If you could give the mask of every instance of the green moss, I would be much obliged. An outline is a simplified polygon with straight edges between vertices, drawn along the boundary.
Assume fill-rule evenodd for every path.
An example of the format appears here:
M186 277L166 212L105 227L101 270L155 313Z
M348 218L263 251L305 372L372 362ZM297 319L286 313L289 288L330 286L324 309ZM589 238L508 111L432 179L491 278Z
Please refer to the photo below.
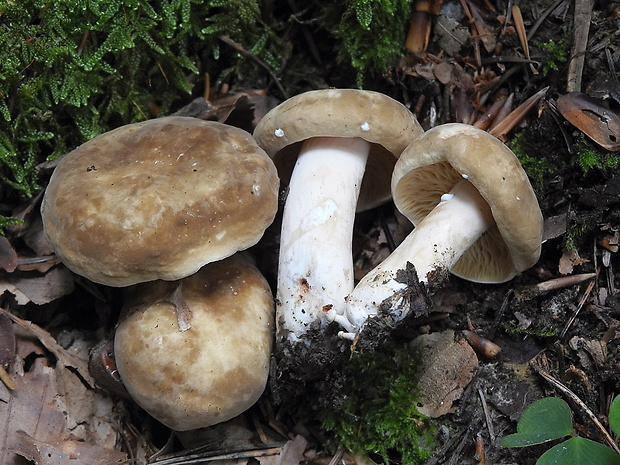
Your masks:
M588 174L592 169L605 170L617 169L620 165L620 157L618 153L605 151L596 145L582 133L579 133L575 145L575 152L574 163L580 166L584 174Z
M350 0L337 2L325 7L323 22L342 43L338 51L338 60L351 65L356 75L356 83L359 88L363 88L365 80L386 74L395 66L404 53L405 34L410 17L412 0ZM335 18L339 19L337 23L332 22Z
M20 225L24 224L23 220L16 218L7 217L0 215L0 235L4 235L4 228L8 226L19 225Z
M191 100L191 95L203 92L203 74L208 73L219 78L235 71L243 75L243 69L255 65L232 49L221 50L220 35L225 34L246 47L258 58L272 65L278 64L283 41L276 41L276 35L261 19L260 2L255 0L117 0L102 2L94 0L22 0L15 2L0 2L0 177L3 189L0 193L0 200L4 202L10 196L30 197L40 189L34 167L45 159L53 159L101 133L119 126L170 112Z
M540 71L542 76L546 76L552 71L558 71L561 65L565 64L568 60L569 49L568 42L550 40L546 42L540 42L533 44L542 50L544 55L540 65Z
M26 0L7 5L0 19L0 80L2 84L2 114L4 121L0 129L8 140L30 144L30 151L14 146L14 153L42 152L52 158L83 141L115 126L141 120L158 113L169 111L173 103L194 90L196 74L207 70L199 68L199 60L212 60L220 55L219 35L225 33L241 43L261 44L261 49L251 50L259 57L273 62L273 51L268 52L258 4L255 0L220 1L176 0L118 0L110 2L63 0L48 2ZM23 187L24 193L31 193L32 185Z
M569 251L582 250L583 245L589 243L591 239L588 235L596 229L596 225L600 223L600 212L597 208L591 211L580 211L580 215L571 215L564 238L564 247Z
M514 322L509 322L503 325L505 330L509 333L514 334L525 334L530 336L534 336L542 338L548 338L555 337L559 333L559 329L555 327L551 326L533 327L529 327L526 329L521 328L518 323L513 321Z
M417 382L420 356L418 351L409 347L398 347L393 344L387 344L380 352L364 354L356 354L351 358L346 375L347 382L345 389L346 400L342 409L327 412L323 419L324 428L333 433L338 444L352 451L359 452L372 452L380 455L388 464L388 457L395 453L400 456L399 463L413 465L424 463L424 459L431 456L432 434L428 420L415 408L418 397Z
M535 145L528 141L524 133L522 132L515 135L509 143L509 147L517 157L530 178L535 190L542 191L547 178L554 170L552 164L545 158L532 155L537 152Z
M564 237L564 248L569 251L576 251L578 248L577 244L580 238L587 232L589 228L587 224L583 222L579 223L573 224L568 227Z

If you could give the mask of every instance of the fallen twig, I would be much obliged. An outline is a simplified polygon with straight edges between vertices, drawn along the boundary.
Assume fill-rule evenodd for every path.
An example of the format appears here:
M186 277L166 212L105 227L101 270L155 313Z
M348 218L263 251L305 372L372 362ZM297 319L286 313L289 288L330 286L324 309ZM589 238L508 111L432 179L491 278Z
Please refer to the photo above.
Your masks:
M580 274L577 274L565 276L548 280L534 285L523 287L514 292L518 300L528 300L551 291L560 289L576 285L588 280L596 277L597 273L584 273Z
M225 43L244 56L255 62L255 63L266 71L274 82L284 99L288 99L289 98L287 93L284 89L278 78L270 67L264 62L247 50L242 46L226 35L223 35L218 38Z
M198 464L212 461L223 460L245 459L270 456L281 454L283 445L272 447L268 446L256 448L249 450L245 449L241 450L219 451L185 451L180 454L178 453L172 454L158 458L153 463L160 465L185 465Z
M569 0L556 0L556 2L544 11L538 18L532 26L526 36L527 40L530 40L547 17L552 13L563 3Z
M568 330L572 325L576 318L578 314L582 308L590 294L595 284L595 280L592 280L588 285L573 314L564 327L560 334L560 338L563 338L566 334Z
M609 432L605 428L596 416L580 398L567 387L545 370L535 358L530 362L530 366L542 377L565 395L582 410L595 425L598 429L606 442L616 452L620 453L620 448L615 443Z
M494 442L496 437L492 421L486 400L483 392L481 388L478 388L478 392L481 402L489 435L491 442Z

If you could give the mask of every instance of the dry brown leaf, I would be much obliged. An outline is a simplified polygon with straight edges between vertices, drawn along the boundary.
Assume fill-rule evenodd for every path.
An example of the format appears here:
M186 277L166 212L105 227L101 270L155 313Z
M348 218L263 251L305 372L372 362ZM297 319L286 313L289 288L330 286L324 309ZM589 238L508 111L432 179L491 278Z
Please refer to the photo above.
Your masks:
M567 216L565 212L561 214L553 217L545 218L543 231L543 242L552 239L559 237L566 233L567 227Z
M569 250L565 249L559 261L558 269L559 273L563 275L567 275L572 273L575 266L585 263L589 262L589 260L581 258L577 250Z
M47 238L43 228L42 218L39 211L37 211L37 215L33 218L23 233L23 239L25 243L36 256L47 256L53 254L53 249Z
M17 254L13 247L9 241L6 237L0 235L0 268L1 268L10 273L14 271L17 265Z
M520 7L517 5L513 5L511 10L513 15L516 30L525 56L528 60L531 58L530 55L528 41L524 23L522 16ZM530 68L533 74L539 74L535 67L533 63L530 63Z
M283 446L282 451L277 460L276 465L297 465L304 461L304 453L308 443L306 439L302 435L297 435L294 439L290 440Z
M9 282L5 279L0 279L0 295L4 294L5 292L9 292L14 296L15 300L18 305L24 305L30 302L30 299L23 293L14 285Z
M18 256L17 263L17 270L25 272L34 271L41 273L45 273L55 266L61 263L61 260L56 255L53 254L49 255L32 257Z
M548 85L530 97L522 103L504 118L500 119L498 115L497 120L497 124L493 124L488 132L501 140L505 141L508 133L524 120L525 116L533 109L544 96L549 88Z
M12 448L13 452L39 465L108 465L125 463L127 459L126 454L108 449L82 441L69 439L53 444L35 440L27 433L21 430L16 432L14 444Z
M608 351L606 341L590 339L578 336L574 336L569 341L569 345L573 350L577 351L582 365L588 367L592 365L590 358L596 365L598 367L602 366L605 362L608 356Z
M585 94L577 92L573 92L560 96L557 100L556 105L558 110L564 118L596 143L607 150L612 151L616 151L620 150L620 116L614 111L607 107L604 103Z
M73 276L67 268L61 266L51 269L46 273L42 275L23 273L13 273L0 278L0 294L8 291L13 294L18 305L24 305L31 302L40 305L46 304L63 296L71 293L74 289L74 281Z
M201 97L196 99L178 111L173 115L197 117L201 119L218 121L232 126L239 127L251 133L256 123L255 106L261 107L260 113L264 113L262 109L265 104L270 101L265 95L264 91L248 89L242 92L219 94L210 100Z
M491 26L487 25L484 21L480 12L476 6L470 3L470 9L473 21L473 23L479 38L488 53L492 53L494 50L496 45L496 41L495 32Z
M45 345L53 346L57 344L50 335L35 325L24 325L29 331L20 326L17 332L17 355L10 374L16 388L10 392L4 385L0 385L0 462L4 465L17 465L23 463L19 455L40 464L111 464L127 457L116 450L118 435L117 421L113 412L114 402L86 385L79 372L73 365L81 365L75 360L81 360L92 344L75 336L76 343L71 348L72 353L58 346L53 349L57 357L52 367L38 336L33 338L33 334L39 332L46 341ZM26 365L26 359L33 359L32 364ZM38 328L34 333L31 328ZM69 360L70 364L62 363Z
M456 339L453 331L449 330L444 332L420 336L411 343L423 347L423 357L421 363L423 370L418 385L420 389L420 397L421 405L418 410L423 414L435 418L450 412L454 401L459 399L464 389L473 378L478 362L477 356L469 344L463 339Z
M440 62L434 66L433 71L435 77L441 84L445 85L452 84L455 79L456 70L455 65L447 62Z
M472 38L471 34L468 29L455 19L443 14L436 19L435 32L438 38L438 44L441 50L451 56L461 52L462 48L471 42Z
M69 351L61 346L51 334L37 325L29 321L20 318L4 310L0 310L0 312L9 318L27 333L35 337L37 341L56 357L57 361L63 366L73 369L90 388L94 387L94 382L88 370L88 352L79 355Z

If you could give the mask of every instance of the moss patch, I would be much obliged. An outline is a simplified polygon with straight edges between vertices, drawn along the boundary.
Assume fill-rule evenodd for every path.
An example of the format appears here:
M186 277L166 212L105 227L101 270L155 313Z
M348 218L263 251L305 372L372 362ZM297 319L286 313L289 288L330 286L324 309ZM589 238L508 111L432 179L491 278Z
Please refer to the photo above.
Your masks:
M417 384L420 355L418 351L410 346L399 346L389 344L381 348L380 352L354 354L346 368L345 401L342 408L325 412L323 420L324 428L333 433L337 444L356 452L370 452L381 456L386 463L392 458L405 465L420 464L431 455L432 437L429 420L417 411L418 391Z

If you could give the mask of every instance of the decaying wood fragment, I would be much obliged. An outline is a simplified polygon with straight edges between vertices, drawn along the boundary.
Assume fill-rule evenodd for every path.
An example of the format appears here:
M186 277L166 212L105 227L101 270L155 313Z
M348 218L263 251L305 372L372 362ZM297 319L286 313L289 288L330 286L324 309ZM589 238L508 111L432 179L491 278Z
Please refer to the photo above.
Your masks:
M574 24L573 43L567 76L567 84L566 88L567 92L577 92L581 91L583 70L585 61L585 55L587 48L589 31L592 18L592 12L594 4L594 0L576 0L575 3L573 26Z
M415 54L420 54L426 52L430 37L432 26L433 17L439 14L443 0L417 0L414 5L410 24L406 38L405 45L406 50Z

